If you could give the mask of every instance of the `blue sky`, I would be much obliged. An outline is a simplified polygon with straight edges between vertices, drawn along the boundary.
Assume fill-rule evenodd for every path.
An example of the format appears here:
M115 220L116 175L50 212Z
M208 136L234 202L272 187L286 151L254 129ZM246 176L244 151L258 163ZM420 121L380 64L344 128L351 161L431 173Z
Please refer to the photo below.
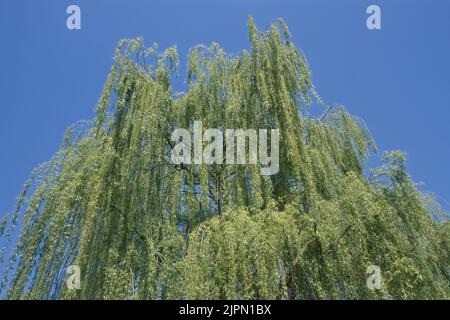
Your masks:
M440 202L448 208L446 201L450 201L450 152L449 146L450 92L450 1L446 0L370 0L297 0L293 1L233 0L200 1L88 0L81 1L49 0L0 0L1 69L0 74L0 215L13 209L16 197L32 169L50 158L60 145L66 128L76 121L92 119L93 111L111 66L114 49L121 38L142 36L148 46L157 41L162 49L176 43L181 59L180 79L177 87L182 90L187 50L196 44L218 42L230 53L249 47L247 35L247 15L253 15L259 29L265 29L272 20L283 16L293 36L292 40L307 56L319 94L327 104L339 103L347 107L350 112L363 118L374 136L381 151L399 149L407 152L409 169L415 181L425 183L420 189L435 192ZM382 12L382 30L372 32L366 28L366 9L370 3L380 5ZM69 31L66 27L66 7L72 4L80 5L82 29Z

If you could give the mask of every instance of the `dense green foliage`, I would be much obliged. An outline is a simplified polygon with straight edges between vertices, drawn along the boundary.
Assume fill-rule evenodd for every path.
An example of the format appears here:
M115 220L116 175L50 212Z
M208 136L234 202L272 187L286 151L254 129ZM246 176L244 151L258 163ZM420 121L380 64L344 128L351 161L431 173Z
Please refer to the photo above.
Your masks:
M176 95L171 90L171 75L177 71L178 61L175 47L158 54L156 46L146 49L140 38L119 43L112 69L97 107L97 116L90 127L79 124L68 130L63 145L51 160L36 170L19 197L16 211L0 222L0 231L7 242L17 224L22 226L16 250L11 255L1 283L8 298L119 299L201 298L214 299L270 298L276 299L449 298L449 222L433 200L419 192L406 171L404 155L399 152L384 153L384 165L364 174L365 161L371 152L376 152L374 143L363 122L338 106L327 108L321 117L313 117L308 110L316 101L322 107L313 85L307 61L289 40L289 31L281 20L264 32L258 32L250 17L248 30L252 49L230 57L217 45L195 47L188 53L187 92ZM207 128L278 128L280 132L280 172L272 176L261 176L260 165L173 165L170 161L171 142L170 135L175 128L191 128L194 120L201 120ZM65 268L72 264L81 266L81 290L67 290ZM378 265L382 273L382 290L369 290L366 285L368 265Z

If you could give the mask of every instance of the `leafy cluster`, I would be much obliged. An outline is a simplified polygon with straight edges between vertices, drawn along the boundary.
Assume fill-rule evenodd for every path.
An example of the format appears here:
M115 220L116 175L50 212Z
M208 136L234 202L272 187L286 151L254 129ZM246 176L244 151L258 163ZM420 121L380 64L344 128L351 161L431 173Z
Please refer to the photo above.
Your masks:
M216 44L195 47L188 53L187 92L176 95L172 92L171 76L178 68L177 48L172 47L160 54L155 45L146 49L141 39L125 40L119 44L113 65L96 110L97 114L91 126L77 124L67 131L62 147L49 162L36 169L19 197L16 210L0 222L0 233L9 244L16 225L22 226L16 248L10 255L1 284L6 297L12 299L180 299L304 299L449 298L449 224L433 200L419 192L406 172L404 155L399 152L385 153L382 167L374 169L368 178L364 173L365 160L376 147L363 121L350 115L340 106L329 107L320 117L309 116L308 107L320 99L316 93L305 57L289 40L289 30L281 20L262 33L249 18L250 50L230 57ZM235 128L280 129L280 171L274 176L260 176L260 165L175 165L169 160L173 143L169 137L175 128L191 128L195 120L210 128ZM70 265L79 265L82 273L80 290L68 290L65 285L65 268ZM382 273L382 289L368 290L366 268L371 265L379 266Z

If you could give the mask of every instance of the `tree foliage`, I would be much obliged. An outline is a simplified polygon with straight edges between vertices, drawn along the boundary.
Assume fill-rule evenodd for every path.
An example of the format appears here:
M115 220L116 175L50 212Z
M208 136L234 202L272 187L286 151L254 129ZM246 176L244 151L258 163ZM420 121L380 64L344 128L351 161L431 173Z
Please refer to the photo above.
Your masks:
M192 298L215 299L274 299L449 298L449 224L442 211L431 198L419 192L406 171L404 154L397 152L384 153L384 164L368 176L364 174L365 160L376 147L363 121L349 114L340 106L329 107L320 117L312 117L308 110L315 101L320 103L305 56L289 40L289 32L282 19L261 33L249 17L250 51L228 56L215 42L210 47L196 46L188 52L187 91L177 95L172 92L171 77L179 65L175 46L159 54L156 45L146 49L141 39L123 40L118 46L112 68L96 108L96 116L91 125L79 123L68 130L60 149L49 162L36 169L19 197L16 210L0 222L0 233L10 245L15 225L21 224L20 236L3 274L2 287L7 298L38 299L166 299ZM255 128L280 130L280 172L272 176L260 176L260 165L174 165L169 161L173 144L169 137L175 128L190 128L197 119L207 128ZM81 290L68 290L65 285L65 270L70 265L81 266ZM369 290L366 285L368 265L378 265L382 272L382 290Z

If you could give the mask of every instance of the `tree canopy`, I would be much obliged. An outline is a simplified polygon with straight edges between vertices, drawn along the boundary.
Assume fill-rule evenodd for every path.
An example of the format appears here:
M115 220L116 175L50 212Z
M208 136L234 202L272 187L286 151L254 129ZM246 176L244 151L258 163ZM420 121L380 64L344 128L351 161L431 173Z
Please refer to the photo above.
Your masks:
M233 55L228 54L217 44L193 47L188 54L187 91L180 94L173 93L171 79L178 69L178 58L175 46L160 53L156 45L146 49L141 38L121 41L116 51L113 65L96 108L96 116L91 123L77 123L67 131L62 145L51 160L35 170L18 199L16 210L0 221L0 234L6 247L14 244L14 227L21 226L14 252L9 254L1 281L2 293L10 299L376 299L449 298L450 226L445 214L432 198L420 192L407 173L404 153L396 151L383 154L383 165L365 174L366 161L371 152L377 152L374 141L362 120L349 114L342 106L327 107L319 117L312 116L308 109L323 105L315 89L305 56L290 41L289 29L281 19L260 32L249 17L250 50ZM193 121L200 121L208 128L280 129L279 173L271 176L260 175L260 165L206 164L175 165L169 160L173 144L169 137L175 128L192 128ZM66 268L70 265L81 266L81 290L70 290L65 286ZM368 290L366 268L371 265L380 266L382 283L381 290Z

